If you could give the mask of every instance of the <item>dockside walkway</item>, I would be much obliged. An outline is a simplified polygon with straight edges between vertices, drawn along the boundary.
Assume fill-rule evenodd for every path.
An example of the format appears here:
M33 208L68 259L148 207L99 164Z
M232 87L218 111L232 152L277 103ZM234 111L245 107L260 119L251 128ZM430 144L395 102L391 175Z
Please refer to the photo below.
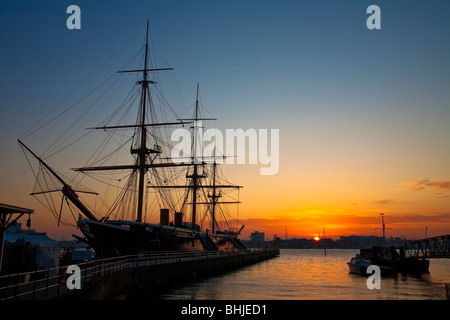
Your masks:
M170 282L179 281L201 275L205 275L229 270L275 257L279 255L279 250L274 248L264 248L229 251L205 251L157 252L104 259L97 259L75 265L75 272L67 272L68 266L37 271L0 276L0 300L39 300L72 299L98 300L109 299L117 299L125 293L152 285L159 285Z

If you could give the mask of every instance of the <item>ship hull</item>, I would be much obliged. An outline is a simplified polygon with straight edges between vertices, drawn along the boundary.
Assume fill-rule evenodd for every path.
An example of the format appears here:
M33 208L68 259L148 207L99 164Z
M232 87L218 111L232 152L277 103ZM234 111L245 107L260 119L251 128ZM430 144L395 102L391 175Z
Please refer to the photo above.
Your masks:
M82 219L77 223L88 244L94 249L97 258L121 256L151 251L214 251L223 250L246 249L236 236L227 234L201 232L181 227L177 227L159 224L138 223L133 221L114 221L102 222L86 219Z
M368 266L362 266L354 264L348 262L347 264L349 269L349 272L353 274L365 275L367 274L367 270Z

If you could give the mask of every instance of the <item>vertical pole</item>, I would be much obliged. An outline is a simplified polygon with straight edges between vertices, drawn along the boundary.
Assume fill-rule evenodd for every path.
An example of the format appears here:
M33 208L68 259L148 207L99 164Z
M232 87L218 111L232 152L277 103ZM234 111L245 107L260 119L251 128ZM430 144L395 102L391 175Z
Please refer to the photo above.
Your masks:
M47 270L46 284L45 299L46 300L48 300L48 296L49 282L49 275L50 273L48 269Z
M385 240L385 228L384 217L384 213L380 213L380 214L382 218L382 228L383 240Z
M196 215L197 199L198 181L198 177L197 152L199 152L197 144L199 143L199 138L197 135L199 134L198 127L198 112L199 102L198 100L199 86L197 83L197 94L196 98L195 117L194 125L193 130L193 153L194 159L192 179L192 208L191 227L192 231L196 229Z
M213 199L212 208L212 232L214 235L215 231L215 209L217 200L216 193L216 167L217 165L215 160L214 158L213 170L213 188L212 201ZM215 158L215 150L214 152L214 156Z
M38 270L35 270L34 275L33 291L33 300L35 300L36 286L38 279ZM31 277L31 274L30 275Z
M3 257L4 243L6 227L6 213L0 213L1 214L0 221L0 273L2 270Z
M145 175L146 171L145 166L147 150L146 145L146 129L145 125L146 107L147 91L148 83L147 79L148 75L148 32L149 24L147 20L146 42L145 47L145 56L143 76L142 87L141 103L142 108L141 123L141 140L139 154L139 176L138 195L137 222L142 222L144 189Z

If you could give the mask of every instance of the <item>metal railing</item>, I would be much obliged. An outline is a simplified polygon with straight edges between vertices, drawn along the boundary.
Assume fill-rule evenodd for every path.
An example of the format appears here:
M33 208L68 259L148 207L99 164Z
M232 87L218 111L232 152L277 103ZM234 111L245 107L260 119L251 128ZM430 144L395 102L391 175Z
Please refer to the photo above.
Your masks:
M80 276L79 280L82 288L86 287L92 281L104 277L132 268L148 267L153 265L175 263L236 255L248 254L250 252L255 252L266 251L266 249L249 249L245 250L223 251L204 251L152 252L143 254L123 256L119 257L94 260L77 264L80 269ZM67 281L72 274L67 273L67 265L62 267L28 272L11 274L0 276L0 300L20 299L27 300L49 300L56 299L63 296L69 292Z

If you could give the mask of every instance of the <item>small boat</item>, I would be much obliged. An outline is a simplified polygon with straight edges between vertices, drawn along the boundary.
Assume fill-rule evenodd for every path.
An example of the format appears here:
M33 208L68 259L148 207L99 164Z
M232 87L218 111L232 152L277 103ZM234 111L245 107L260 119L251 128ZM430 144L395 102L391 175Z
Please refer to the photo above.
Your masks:
M361 249L360 255L368 260L373 264L380 266L380 268L385 269L391 269L398 273L399 272L406 274L421 274L429 272L429 260L425 259L421 259L413 257L406 257L404 248L403 246L397 249L393 246L386 248L379 246L374 246L370 249Z
M351 259L347 264L349 268L349 272L353 274L366 275L374 273L370 271L368 273L367 271L368 267L374 265L372 266L377 266L381 269L380 270L382 276L393 276L397 275L398 271L394 268L389 266L374 264L370 262L372 261L365 258L359 254L355 255L357 256L351 258Z
M358 254L356 256L351 258L351 259L347 264L349 268L349 272L355 274L366 275L367 269L370 265L371 265L369 261L365 259Z

